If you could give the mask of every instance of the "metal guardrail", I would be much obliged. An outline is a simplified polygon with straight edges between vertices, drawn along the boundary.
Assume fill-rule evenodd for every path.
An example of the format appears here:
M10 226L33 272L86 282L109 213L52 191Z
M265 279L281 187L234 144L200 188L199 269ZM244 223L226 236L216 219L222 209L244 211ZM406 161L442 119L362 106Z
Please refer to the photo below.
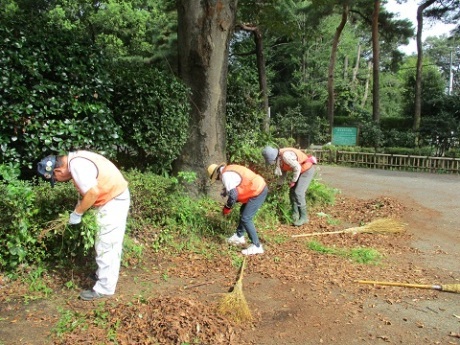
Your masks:
M391 154L341 151L325 150L318 150L307 150L317 157L319 164L323 163L338 164L359 167L392 170L398 170L420 172L440 173L451 174L460 174L460 158L454 158L422 156Z

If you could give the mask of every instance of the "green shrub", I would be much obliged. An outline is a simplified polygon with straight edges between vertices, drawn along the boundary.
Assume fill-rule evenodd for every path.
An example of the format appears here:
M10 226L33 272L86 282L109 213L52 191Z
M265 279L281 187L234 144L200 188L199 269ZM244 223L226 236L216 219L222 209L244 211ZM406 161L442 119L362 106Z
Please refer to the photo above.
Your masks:
M188 126L190 106L188 100L188 91L184 85L172 75L167 74L144 63L130 62L117 62L112 67L112 79L114 84L113 99L111 106L118 124L122 129L123 134L119 148L122 152L121 156L125 165L142 169L148 166L153 172L165 175L171 171L171 164L179 155L188 136Z
M38 212L34 205L35 195L32 187L29 182L18 180L19 170L18 165L0 165L0 192L2 196L0 200L0 222L1 226L0 237L0 270L12 270L16 268L20 265L32 260L40 262L43 257L43 252L35 248L37 228L33 221L34 217Z
M111 83L104 69L104 60L97 48L79 40L75 37L61 32L57 35L54 28L43 23L39 30L25 23L20 31L10 30L0 26L0 37L2 41L2 48L0 52L0 89L4 90L0 94L0 148L2 152L0 162L18 162L22 168L31 170L35 161L45 153L66 151L72 148L89 148L113 152L115 143L119 134L119 129L114 121L109 105Z

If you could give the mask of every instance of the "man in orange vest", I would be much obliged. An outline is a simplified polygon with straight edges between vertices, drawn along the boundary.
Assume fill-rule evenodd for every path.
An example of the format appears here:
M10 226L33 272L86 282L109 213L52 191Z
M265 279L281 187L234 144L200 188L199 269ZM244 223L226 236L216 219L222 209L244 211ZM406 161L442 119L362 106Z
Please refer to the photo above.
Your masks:
M275 171L275 175L281 176L281 181L285 181L288 172L292 172L292 178L289 182L289 196L292 208L292 212L293 224L297 227L309 222L307 212L306 193L315 173L315 169L314 165L318 163L316 159L313 155L308 155L302 151L294 148L286 148L278 149L267 145L261 152L267 164L276 165Z
M126 226L126 222L130 204L130 195L127 182L113 163L101 155L87 151L76 151L60 156L49 155L38 163L38 173L54 185L55 181L61 182L72 181L82 197L70 215L69 224L75 225L80 223L84 213L93 206L97 209L97 221L99 229L95 243L97 269L96 274L96 282L93 289L80 292L80 298L84 300L93 300L114 294L119 276L123 241Z
M247 244L244 235L246 232L252 244L241 252L245 255L252 255L265 253L259 240L253 220L255 215L265 200L268 193L268 187L263 177L243 166L233 164L229 165L223 163L219 165L213 163L207 168L208 175L212 183L220 179L224 187L223 196L227 196L227 201L223 208L222 212L224 216L228 215L237 202L241 202L240 215L240 219L235 234L226 240L230 244L238 246Z

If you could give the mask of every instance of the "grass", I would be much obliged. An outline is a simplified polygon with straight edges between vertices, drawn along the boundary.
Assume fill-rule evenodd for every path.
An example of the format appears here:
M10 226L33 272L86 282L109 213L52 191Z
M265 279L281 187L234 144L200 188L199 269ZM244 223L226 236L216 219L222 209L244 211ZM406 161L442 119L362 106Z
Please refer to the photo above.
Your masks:
M311 241L307 243L308 248L319 253L329 255L334 255L349 258L351 261L362 264L378 264L383 256L377 250L370 248L366 248L360 247L348 249L347 248L343 248L327 247L316 241Z

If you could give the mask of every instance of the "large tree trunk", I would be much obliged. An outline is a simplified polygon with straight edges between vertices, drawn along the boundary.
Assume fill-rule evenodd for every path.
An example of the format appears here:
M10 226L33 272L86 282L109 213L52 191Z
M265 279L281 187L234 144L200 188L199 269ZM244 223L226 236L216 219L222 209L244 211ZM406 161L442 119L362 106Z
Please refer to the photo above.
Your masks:
M413 129L416 135L416 146L419 142L419 132L421 120L421 105L422 83L422 73L423 55L422 42L423 20L423 11L432 4L436 2L436 0L427 0L417 8L417 33L416 37L417 47L417 57L416 72L415 95L415 111L414 116Z
M265 64L265 58L263 50L263 41L262 34L257 26L253 26L242 24L238 26L243 30L251 32L253 35L256 48L256 58L257 64L259 85L259 89L261 94L262 102L262 109L265 115L264 120L262 126L262 131L268 134L269 130L270 121L269 114L269 108L268 93L266 73Z
M374 10L372 16L372 33L373 55L373 120L377 125L380 121L380 109L379 86L379 54L380 49L379 44L378 21L379 17L380 5L380 0L374 0Z
M214 163L218 164L226 161L226 132L225 127L228 55L229 43L233 30L236 12L237 0L177 0L178 24L179 75L191 91L190 101L192 106L190 117L189 137L180 157L175 163L175 171L189 171L196 172L198 176L198 182L189 189L192 194L206 194L210 192L206 169L208 165Z
M342 11L342 18L340 23L336 30L334 37L332 46L329 66L328 71L328 102L327 106L329 127L329 132L332 138L332 133L334 121L335 96L334 91L334 75L336 60L338 45L340 38L342 32L344 28L347 21L348 17L349 8L347 3L344 3Z

